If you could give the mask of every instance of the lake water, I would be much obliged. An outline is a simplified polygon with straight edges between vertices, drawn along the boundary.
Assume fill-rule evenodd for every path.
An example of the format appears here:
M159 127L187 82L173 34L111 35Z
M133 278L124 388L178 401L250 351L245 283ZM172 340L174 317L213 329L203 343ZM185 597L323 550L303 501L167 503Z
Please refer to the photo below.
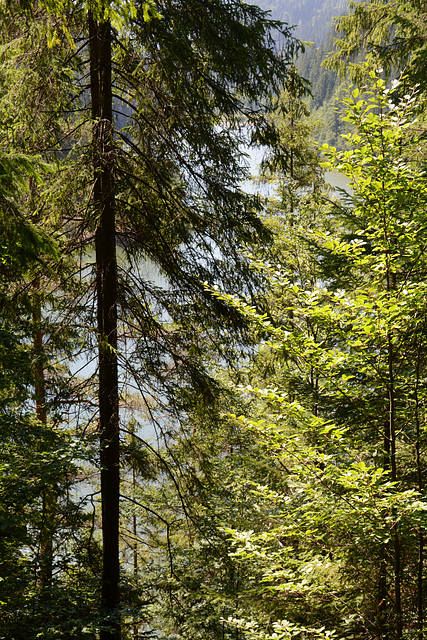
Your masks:
M325 182L330 185L337 188L346 190L349 193L351 193L351 189L348 188L349 178L345 176L337 171L329 171L325 173Z
M163 277L158 268L154 263L149 260L142 260L138 266L140 272L139 276L143 279L163 288L167 288L167 280ZM75 375L82 377L87 377L93 374L97 367L97 358L86 359L83 357L75 361L72 369ZM253 194L258 193L263 197L267 197L274 194L274 184L259 184L254 180L247 180L241 187L246 191ZM258 167L262 160L266 150L262 148L247 149L251 177L256 178L258 171ZM141 421L141 430L138 435L151 442L155 443L157 439L157 434L151 422L146 418ZM326 173L325 178L326 182L335 187L346 188L348 181L345 177L335 171ZM130 409L122 408L121 413L123 422L126 423L128 419L132 417L133 411ZM118 248L118 263L124 266L125 260L125 253L122 248ZM87 259L90 263L95 258L92 254Z
M245 181L242 185L242 189L248 193L253 194L258 194L264 197L273 196L275 189L274 184L270 183L268 184L256 182L259 166L266 152L266 147L245 148L249 165L250 174L252 178ZM325 182L336 188L348 190L348 185L349 179L345 176L337 171L327 171L325 174Z

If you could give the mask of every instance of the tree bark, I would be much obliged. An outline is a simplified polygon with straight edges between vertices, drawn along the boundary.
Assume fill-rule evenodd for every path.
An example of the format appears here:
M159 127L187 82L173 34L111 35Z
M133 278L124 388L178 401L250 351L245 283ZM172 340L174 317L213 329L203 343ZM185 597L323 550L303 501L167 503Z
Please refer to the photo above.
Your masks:
M97 291L99 367L99 420L100 442L102 520L103 552L102 593L102 617L100 640L120 639L119 582L120 575L119 556L119 416L117 346L117 277L114 178L114 155L112 131L111 27L109 21L99 21L89 14L91 104L94 127L93 143L94 147L94 178L93 199L97 225L95 238Z
M52 586L53 568L53 538L57 508L57 495L54 486L46 483L42 492L42 519L40 531L40 552L39 587L43 592ZM36 416L43 427L47 428L47 414L45 380L45 374L43 360L44 351L43 342L43 334L41 326L41 305L39 293L40 285L38 279L35 283L35 291L33 299L34 351L35 355L34 372L35 404Z
M421 436L420 413L420 402L418 392L421 374L420 368L421 366L421 357L422 341L420 341L417 352L416 371L416 378L414 394L415 396L415 412L416 434L415 447L418 490L422 495L423 487L423 473L421 455ZM423 640L424 636L424 609L423 586L424 550L424 538L423 527L419 527L418 532L418 550L417 573L417 607L418 629L418 639Z
M395 377L395 354L391 330L390 326L387 332L388 372L389 425L388 430L388 434L390 445L391 480L395 483L397 482L396 443L396 400ZM397 640L401 640L403 636L403 620L401 586L402 575L401 560L401 547L397 522L395 522L393 536L394 558L394 595L395 627ZM396 292L396 274L391 271L390 264L390 256L387 251L387 293Z

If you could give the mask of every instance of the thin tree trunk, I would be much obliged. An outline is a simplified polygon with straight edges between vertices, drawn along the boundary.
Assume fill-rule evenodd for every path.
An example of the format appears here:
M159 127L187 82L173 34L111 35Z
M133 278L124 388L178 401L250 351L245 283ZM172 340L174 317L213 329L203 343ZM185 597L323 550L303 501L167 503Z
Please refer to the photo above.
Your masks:
M396 437L395 414L395 394L394 383L393 360L393 349L390 334L388 338L389 344L389 413L390 426L389 430L391 450L391 478L393 482L397 482L396 451ZM396 636L397 640L401 640L403 631L402 622L401 583L401 554L399 534L396 522L393 536L394 556L394 579L395 601L396 629Z
M135 583L136 584L138 580L138 554L137 531L137 520L135 510L133 516L133 534L134 540L133 545L133 568ZM136 499L136 476L135 469L133 466L132 473L133 495L134 499ZM133 636L136 640L139 636L139 627L136 623L133 628Z
M378 637L382 640L388 640L389 636L387 628L387 566L385 558L386 550L385 546L383 544L380 552L378 598Z
M418 629L418 640L423 640L424 635L423 604L423 575L424 553L424 541L423 528L419 526L418 535L417 589L417 607ZM415 406L416 438L415 447L418 489L421 494L423 490L423 479L420 447L421 435L419 408L419 401L418 390L420 378L420 369L421 349L422 343L420 342L417 355L415 393Z
M93 193L95 214L98 220L95 239L96 259L98 324L99 358L99 414L103 553L102 590L103 620L100 633L100 640L120 639L119 584L120 571L119 560L119 430L118 377L117 352L117 275L114 185L114 158L112 134L111 27L108 21L97 21L89 14L91 104L94 123L94 168L95 180Z
M423 572L424 550L424 538L422 529L420 528L418 532L419 542L419 549L417 577L417 606L418 628L418 640L423 640L424 636L423 609Z
M387 335L388 355L388 388L389 410L389 424L388 431L390 446L391 478L393 482L397 482L396 446L396 418L395 385L394 370L395 364L393 343L391 331L389 327ZM402 611L401 588L402 571L401 564L401 549L397 522L394 528L393 536L394 558L394 578L396 629L396 636L397 640L401 640L403 633L403 620ZM396 274L391 272L388 255L387 276L387 289L388 293L396 290Z
M388 640L389 634L387 620L388 599L387 582L387 546L383 543L380 548L379 569L378 592L378 621L377 625L378 631L378 638L381 640ZM384 452L383 463L384 470L391 470L391 447L390 424L390 420L386 420L384 427L384 437L383 448Z
M38 579L39 587L43 591L51 587L53 572L53 537L57 507L57 494L53 486L46 484L42 492L42 520L40 530L40 566ZM34 332L34 350L35 354L34 375L35 401L36 417L45 428L47 425L47 415L45 381L45 374L43 362L43 334L41 326L41 306L38 291L40 282L36 281L35 285L36 291L34 295L33 320Z

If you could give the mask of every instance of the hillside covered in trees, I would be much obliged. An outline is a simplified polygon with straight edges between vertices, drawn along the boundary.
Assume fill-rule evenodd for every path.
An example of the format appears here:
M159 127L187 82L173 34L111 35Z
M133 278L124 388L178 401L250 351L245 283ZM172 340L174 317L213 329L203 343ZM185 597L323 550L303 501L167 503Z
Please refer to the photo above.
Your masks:
M344 114L337 102L345 96L345 79L334 69L325 67L325 62L336 49L335 40L339 39L340 35L333 26L333 21L347 12L347 1L327 2L302 2L282 1L274 3L263 0L259 0L256 4L264 10L269 11L272 18L280 20L295 26L294 34L299 38L307 43L304 52L300 54L296 63L301 76L309 81L312 96L306 100L315 132L316 139L321 143L327 143L343 149L345 143L341 135L347 133L347 128L342 119Z
M160 638L167 640L424 640L426 623L427 324L425 78L425 20L416 2L357 3L337 22L341 38L331 64L355 83L343 96L342 119L330 124L332 132L349 125L345 150L315 145L306 75L312 80L312 107L319 112L338 90L333 74L317 65L329 46L331 34L308 55L292 29L254 6L234 0L80 2L19 0L0 7L0 373L0 638L7 640L116 640ZM247 148L265 149L261 179L273 186L270 198L245 193L242 186L249 173ZM324 170L336 170L348 179L349 191L336 196L324 182Z
M333 19L347 13L347 0L257 0L256 4L265 11L270 11L273 19L279 20L295 26L295 35L302 40L308 42L313 42L320 45L327 35L330 29Z
M338 35L334 28L330 28L326 36L319 45L315 44L307 48L299 57L296 64L300 74L310 82L311 96L306 101L311 116L316 138L321 144L326 143L341 149L345 144L343 137L348 131L348 125L343 121L344 111L341 101L344 97L349 84L335 69L328 68L325 64L334 50Z

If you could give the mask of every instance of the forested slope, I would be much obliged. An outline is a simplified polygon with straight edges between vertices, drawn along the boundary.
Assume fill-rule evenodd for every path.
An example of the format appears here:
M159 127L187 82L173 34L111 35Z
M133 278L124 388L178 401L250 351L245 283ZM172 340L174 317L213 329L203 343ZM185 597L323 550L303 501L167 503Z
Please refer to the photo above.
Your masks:
M304 41L320 44L326 37L332 23L332 19L346 13L347 9L347 0L278 0L274 1L264 0L257 0L256 4L265 10L271 11L272 18L283 21L296 27L295 34Z
M302 76L309 79L312 97L307 99L307 105L310 112L316 137L320 144L327 143L342 149L345 143L342 137L347 131L348 127L342 118L344 114L342 106L339 101L345 97L345 89L348 85L343 77L338 74L336 70L326 68L324 64L335 47L335 43L338 35L334 29L330 28L324 39L320 43L307 48L303 54L298 58L297 66Z
M320 143L328 143L340 148L345 144L340 135L346 132L346 128L342 120L343 113L338 113L339 106L337 100L344 96L344 90L343 79L338 74L336 70L326 69L323 63L335 49L335 40L339 35L332 26L333 20L347 12L347 2L299 2L285 1L273 3L259 0L258 5L264 9L270 11L273 18L295 25L295 34L300 38L310 44L306 48L305 52L298 57L297 66L302 76L308 80L311 86L312 98L307 100L307 104L312 116L312 121L316 131L316 137Z

